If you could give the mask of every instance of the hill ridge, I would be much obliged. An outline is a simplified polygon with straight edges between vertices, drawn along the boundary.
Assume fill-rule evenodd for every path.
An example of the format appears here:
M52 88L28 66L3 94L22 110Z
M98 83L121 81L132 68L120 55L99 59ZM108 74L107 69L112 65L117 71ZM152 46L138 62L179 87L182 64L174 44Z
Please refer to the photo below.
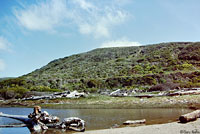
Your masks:
M36 86L41 85L53 88L69 89L73 90L76 89L80 90L84 89L93 88L99 89L100 88L132 88L140 86L150 86L164 82L168 80L174 81L176 80L168 77L170 76L162 77L165 75L174 74L178 72L183 73L199 71L199 64L198 55L200 48L200 42L170 42L168 43L162 43L142 46L126 47L103 48L99 48L86 52L80 54L76 54L62 58L57 59L52 61L45 66L22 77L31 83ZM119 78L123 79L129 77L135 78L144 77L148 76L149 74L152 78L152 82L146 84L142 84L142 82L129 82L132 84L123 84L124 80L119 81ZM159 76L164 78L153 78L152 76ZM195 50L191 48L196 47ZM182 83L181 79L179 83ZM114 81L118 81L115 83ZM114 79L117 78L118 80Z

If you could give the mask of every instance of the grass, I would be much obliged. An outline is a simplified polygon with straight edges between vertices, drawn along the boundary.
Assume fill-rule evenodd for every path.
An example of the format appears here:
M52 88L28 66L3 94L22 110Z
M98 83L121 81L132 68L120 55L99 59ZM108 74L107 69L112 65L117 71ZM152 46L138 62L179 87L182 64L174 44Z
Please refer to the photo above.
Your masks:
M59 104L60 100L56 100L58 101L58 104L55 104L52 102L48 104L43 104L40 106L47 107L52 107L79 108L93 108L106 109L104 108L113 109L128 109L147 108L194 108L200 108L200 95L184 95L186 96L167 97L163 97L145 98L141 99L133 97L115 97L101 96L90 98L72 99L74 100L64 99L62 100L62 104Z
M27 107L31 107L37 105L39 105L45 108L57 108L78 109L128 109L149 108L194 108L192 109L200 108L200 95L186 95L182 96L166 97L164 97L142 98L142 99L134 97L113 97L98 95L91 95L91 96L84 98L69 99L67 98L61 99L47 100L27 101L17 101L10 102L8 101L1 104L3 106L10 105L8 106L17 105L22 105Z

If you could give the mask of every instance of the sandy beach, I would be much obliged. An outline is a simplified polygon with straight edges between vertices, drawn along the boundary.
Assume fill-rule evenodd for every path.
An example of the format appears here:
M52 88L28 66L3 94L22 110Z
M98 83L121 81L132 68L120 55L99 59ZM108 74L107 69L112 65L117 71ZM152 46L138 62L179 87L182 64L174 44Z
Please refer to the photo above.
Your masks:
M184 124L176 122L164 124L149 125L136 127L128 127L120 128L108 129L98 130L86 131L83 133L76 133L79 134L200 134L200 119L198 119L195 121Z

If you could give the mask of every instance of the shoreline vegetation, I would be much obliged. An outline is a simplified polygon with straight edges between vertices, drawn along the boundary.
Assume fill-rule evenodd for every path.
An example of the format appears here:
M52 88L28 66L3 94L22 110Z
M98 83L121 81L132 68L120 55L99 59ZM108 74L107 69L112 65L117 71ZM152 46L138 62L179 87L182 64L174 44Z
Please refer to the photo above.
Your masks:
M185 108L196 109L200 108L200 95L193 95L173 96L169 96L155 97L149 98L123 97L114 97L102 95L92 94L90 94L90 95L86 97L74 98L63 98L57 99L29 100L15 100L17 99L9 100L2 100L0 101L0 105L6 107L14 106L19 107L32 107L36 105L39 105L44 108L57 108L78 109L128 109L149 108Z

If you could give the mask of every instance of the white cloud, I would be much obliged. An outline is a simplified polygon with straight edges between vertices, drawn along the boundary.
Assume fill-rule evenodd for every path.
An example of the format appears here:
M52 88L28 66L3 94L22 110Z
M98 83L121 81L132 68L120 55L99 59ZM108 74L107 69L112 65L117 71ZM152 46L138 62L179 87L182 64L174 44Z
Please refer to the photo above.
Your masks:
M0 50L10 51L9 50L9 46L12 44L10 43L9 43L7 39L1 36L0 37Z
M127 38L121 38L123 39L111 41L105 42L100 46L101 48L112 47L122 47L135 46L139 46L143 45L138 42L133 42L126 39Z
M106 5L106 3L104 3L100 5L95 5L85 1L86 0L75 0L80 2L77 3L80 5L76 5L83 8L81 9L85 9L80 11L79 10L77 7L76 13L84 17L79 17L77 24L79 27L79 29L80 33L85 34L90 34L97 38L100 37L109 37L111 28L115 26L116 25L123 23L128 17L129 16L127 12L114 6L110 6ZM84 1L86 4L82 4L83 1ZM89 6L82 6L84 5L91 5ZM113 5L113 3L111 4ZM76 16L78 16L77 14Z
M32 5L26 6L22 9L16 9L14 13L20 25L29 30L44 31L52 32L53 31L57 31L56 27L57 28L62 27L66 28L72 26L73 23L74 28L78 28L78 31L82 34L92 35L95 37L109 37L111 29L115 26L124 22L128 17L128 13L119 7L119 3L116 3L116 0L113 0L104 2L100 2L96 0L92 1L86 0L74 0L70 1L64 0L47 0L45 1L37 1L37 3Z
M82 9L87 10L93 9L96 7L91 3L87 2L84 0L73 0L73 2L79 4Z
M7 39L2 36L0 36L0 52L3 51L11 52L13 51L9 48L11 45L11 44ZM4 71L6 67L6 65L3 59L0 59L0 71Z
M4 70L6 66L3 60L1 58L0 61L0 71L3 71Z
M17 19L20 24L21 25L27 29L32 30L37 30L41 31L46 30L53 30L56 26L60 25L65 17L65 13L67 12L66 5L66 1L64 0L51 0L47 1L43 1L34 5L29 6L25 6L24 9L15 10L15 12L14 13Z

